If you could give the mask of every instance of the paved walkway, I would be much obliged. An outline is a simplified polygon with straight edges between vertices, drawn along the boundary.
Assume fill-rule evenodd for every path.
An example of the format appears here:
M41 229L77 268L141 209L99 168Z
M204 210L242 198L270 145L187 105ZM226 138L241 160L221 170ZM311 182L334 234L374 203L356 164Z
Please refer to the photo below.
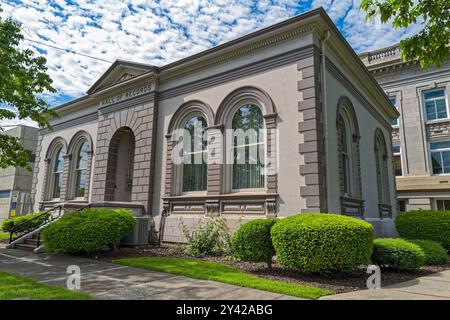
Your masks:
M386 288L371 290L364 290L324 297L320 298L322 300L450 300L450 270L436 273L405 282L385 287Z
M76 265L80 267L81 273L81 290L102 299L162 300L219 299L238 299L276 300L281 299L298 299L289 296L210 281L192 279L187 277L118 265L84 258L49 254L38 254L12 249L0 249L0 270L38 280L40 282L65 288L68 276L67 269L68 265Z

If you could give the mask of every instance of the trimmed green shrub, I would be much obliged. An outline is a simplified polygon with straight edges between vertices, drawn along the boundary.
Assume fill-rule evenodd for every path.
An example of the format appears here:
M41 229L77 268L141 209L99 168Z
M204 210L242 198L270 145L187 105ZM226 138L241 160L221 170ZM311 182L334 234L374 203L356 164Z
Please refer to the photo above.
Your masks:
M124 236L130 232L136 223L135 219L132 215L130 211L123 209L106 209L90 208L79 212L69 213L64 215L59 219L47 227L42 232L42 237L45 243L46 249L51 252L70 254L81 252L91 252L99 250L107 246L114 248Z
M368 262L372 252L372 246L374 235L374 228L368 223L358 219L340 215L321 213L305 213L281 219L272 227L271 234L278 262L285 267L299 269L307 273L328 272L339 270L351 269Z
M10 218L3 220L1 228L4 232L9 232L10 234L15 227L21 225L14 232L20 233L30 231L37 227L41 225L41 223L49 217L50 213L42 215L42 217L37 218L33 220L30 220L42 214L42 211L37 213L24 215Z
M398 214L395 220L396 228L399 234L402 238L414 240L416 239L431 240L440 243L449 250L450 248L450 211L421 211L411 211Z
M408 240L411 242L419 246L423 251L425 255L425 265L434 265L445 264L448 260L448 254L447 250L442 245L437 242L429 240Z
M381 266L390 266L402 270L417 269L425 265L425 254L419 246L406 240L397 238L379 238L374 240L374 244L372 258L372 262Z
M240 226L233 236L232 239L232 247L234 255L240 260L254 262L265 262L268 264L268 268L271 268L272 258L275 252L270 233L271 228L278 220L273 218L271 219L256 219L248 222Z
M188 242L185 248L184 252L188 255L196 257L201 257L209 255L227 255L231 253L231 234L225 219L219 216L219 217L208 218L206 222L201 221L195 230L191 230L185 226L182 220L178 221L182 232Z

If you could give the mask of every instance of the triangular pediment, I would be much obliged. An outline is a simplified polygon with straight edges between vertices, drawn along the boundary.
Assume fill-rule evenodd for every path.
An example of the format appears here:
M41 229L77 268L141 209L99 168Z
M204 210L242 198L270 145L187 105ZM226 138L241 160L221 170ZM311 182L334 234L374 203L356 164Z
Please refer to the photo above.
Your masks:
M115 84L126 81L140 75L150 71L154 68L154 66L145 64L131 62L120 60L116 60L96 82L91 87L86 93L91 94L101 90Z

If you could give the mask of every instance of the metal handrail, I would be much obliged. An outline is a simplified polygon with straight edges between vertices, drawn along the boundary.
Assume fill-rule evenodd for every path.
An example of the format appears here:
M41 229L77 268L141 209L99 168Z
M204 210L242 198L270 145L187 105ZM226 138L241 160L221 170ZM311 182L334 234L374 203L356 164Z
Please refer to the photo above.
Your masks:
M9 243L10 243L21 238L34 231L42 226L51 222L57 219L61 216L62 208L63 210L64 205L58 205L36 216L17 225L13 227L11 231L10 232L10 236ZM13 238L13 234L17 232L14 231L20 230L20 228L34 220L37 220L53 211L55 212L57 208L58 210L59 208L57 215L53 214L50 214L47 219L42 220L42 223L41 223L30 230L27 230L26 232L19 236L14 239ZM89 208L93 205L89 204L87 205L72 212L72 213L84 210L85 209ZM38 245L37 245L39 248L40 240L40 235L38 238Z

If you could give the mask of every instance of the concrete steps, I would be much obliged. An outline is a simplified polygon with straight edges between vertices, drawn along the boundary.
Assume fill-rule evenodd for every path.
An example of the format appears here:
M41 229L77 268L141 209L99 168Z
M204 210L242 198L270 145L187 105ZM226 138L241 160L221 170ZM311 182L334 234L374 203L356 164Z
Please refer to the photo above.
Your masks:
M38 240L38 235L33 235L32 237L25 239L23 243L19 243L15 244L15 248L18 249L26 251L30 251L33 252L37 247L38 249L38 243L40 247L41 246L43 245L43 242Z

